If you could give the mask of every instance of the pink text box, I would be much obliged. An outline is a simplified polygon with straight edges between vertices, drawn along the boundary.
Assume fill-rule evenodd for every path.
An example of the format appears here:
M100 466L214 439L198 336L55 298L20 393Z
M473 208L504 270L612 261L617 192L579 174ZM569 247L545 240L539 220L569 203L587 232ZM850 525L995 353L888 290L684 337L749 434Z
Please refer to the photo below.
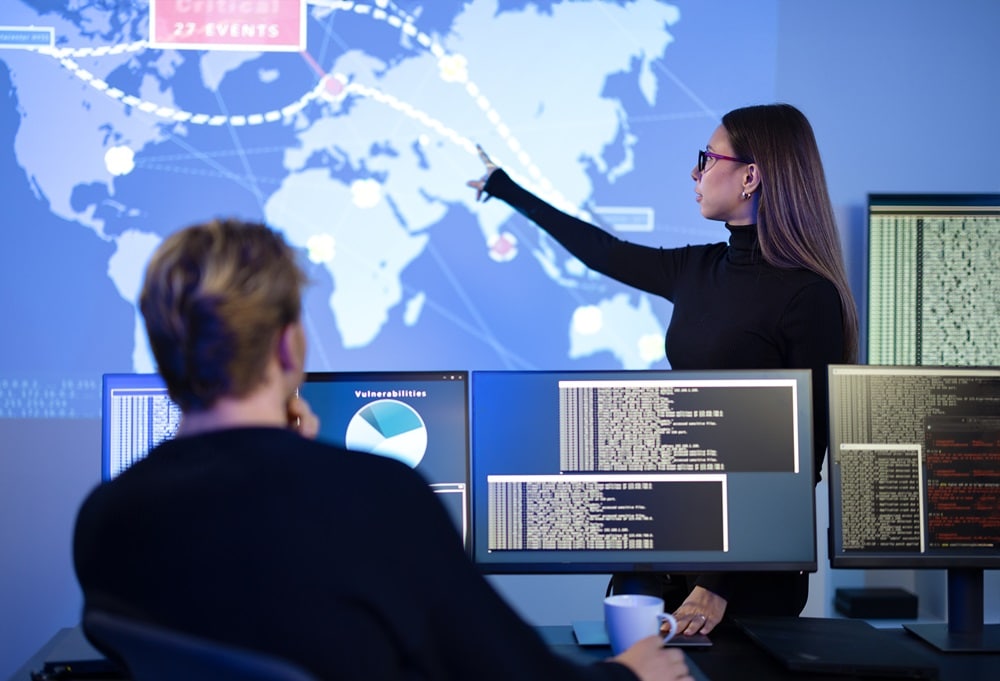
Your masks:
M305 0L150 0L150 43L153 47L165 49L222 49L256 51L301 51L305 49Z

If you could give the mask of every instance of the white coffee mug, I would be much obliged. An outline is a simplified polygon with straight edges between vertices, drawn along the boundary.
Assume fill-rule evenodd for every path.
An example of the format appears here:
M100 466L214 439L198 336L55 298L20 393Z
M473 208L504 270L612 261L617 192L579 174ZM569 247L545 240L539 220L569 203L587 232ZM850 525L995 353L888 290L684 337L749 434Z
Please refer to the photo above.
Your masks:
M621 594L607 597L604 601L605 626L613 653L617 655L629 648L640 639L659 634L663 621L669 622L670 627L669 632L663 639L664 644L670 641L676 633L677 623L673 615L664 612L664 600L658 597L645 595Z

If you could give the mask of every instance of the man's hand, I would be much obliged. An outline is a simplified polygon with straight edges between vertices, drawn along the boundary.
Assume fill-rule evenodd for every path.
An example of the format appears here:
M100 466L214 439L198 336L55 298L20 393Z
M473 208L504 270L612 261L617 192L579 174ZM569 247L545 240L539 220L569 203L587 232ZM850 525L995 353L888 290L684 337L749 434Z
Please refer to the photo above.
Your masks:
M310 439L314 439L318 433L320 424L318 416L312 411L310 406L306 400L295 394L287 401L287 414L289 427L296 431L303 436Z

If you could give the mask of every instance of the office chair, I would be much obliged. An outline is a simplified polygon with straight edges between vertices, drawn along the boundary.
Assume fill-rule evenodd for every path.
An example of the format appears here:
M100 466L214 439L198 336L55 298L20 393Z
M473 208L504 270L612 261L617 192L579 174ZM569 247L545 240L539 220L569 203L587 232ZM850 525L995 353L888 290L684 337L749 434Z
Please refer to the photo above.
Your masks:
M315 677L292 663L269 655L201 638L99 610L86 609L83 619L83 628L86 635L97 648L126 667L129 677L134 681L318 681Z

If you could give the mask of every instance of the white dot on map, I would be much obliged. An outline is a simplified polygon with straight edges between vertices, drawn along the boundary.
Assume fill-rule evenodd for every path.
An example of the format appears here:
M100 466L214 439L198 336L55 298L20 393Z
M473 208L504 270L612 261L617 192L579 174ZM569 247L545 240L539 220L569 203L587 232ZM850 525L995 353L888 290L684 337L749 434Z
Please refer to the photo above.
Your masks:
M566 261L564 265L566 272L572 276L580 278L587 277L590 271L588 269L582 262L575 258L571 258Z
M468 61L463 55L448 55L440 59L438 63L441 79L446 82L464 82L468 80Z
M104 157L105 166L110 173L115 176L121 176L129 174L135 168L134 153L131 149L125 146L115 146L107 150Z
M603 312L596 306L582 306L576 309L573 314L571 323L573 331L580 335L591 335L595 334L601 330L603 326Z
M381 199L382 193L381 186L376 180L370 179L365 179L353 182L350 189L354 205L360 208L371 208L378 204Z
M664 339L662 335L656 334L645 334L640 336L637 342L639 355L644 362L653 363L659 361L665 357Z
M334 238L328 234L318 234L309 238L306 243L309 260L316 264L330 263L334 259L336 252L336 243Z

